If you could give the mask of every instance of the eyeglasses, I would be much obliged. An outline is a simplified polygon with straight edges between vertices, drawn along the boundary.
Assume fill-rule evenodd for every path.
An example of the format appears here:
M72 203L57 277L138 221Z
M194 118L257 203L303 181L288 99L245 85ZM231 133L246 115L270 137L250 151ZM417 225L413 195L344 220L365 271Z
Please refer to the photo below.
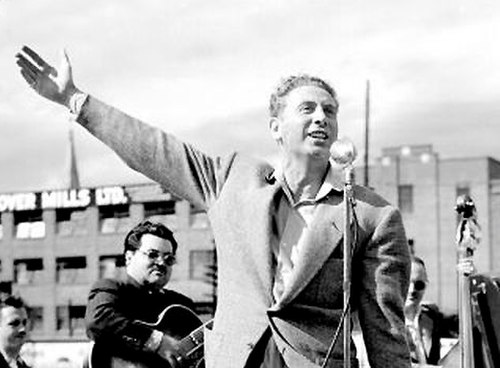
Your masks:
M413 282L413 286L414 290L421 291L425 289L426 287L426 282L425 282L421 280L417 280Z
M155 262L160 260L164 262L166 265L171 266L175 264L176 262L176 256L172 254L166 253L167 254L162 254L161 252L154 250L145 251L140 249L137 249L137 251L147 256L149 260L153 261Z

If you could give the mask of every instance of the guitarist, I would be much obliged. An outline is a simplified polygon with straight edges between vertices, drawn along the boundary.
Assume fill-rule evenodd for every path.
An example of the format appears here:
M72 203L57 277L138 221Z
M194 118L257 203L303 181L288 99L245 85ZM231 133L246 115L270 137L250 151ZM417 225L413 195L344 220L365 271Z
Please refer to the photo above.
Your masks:
M144 221L135 226L126 236L124 243L124 253L126 265L126 276L122 279L103 279L96 282L90 290L86 314L86 327L88 336L95 342L91 365L104 368L110 362L105 362L111 356L118 356L127 359L156 361L160 358L166 366L165 360L174 368L180 365L175 356L175 339L151 326L147 326L143 322L155 323L159 315L166 307L177 304L193 309L194 305L192 300L181 294L164 288L169 281L176 258L177 243L172 232L163 224Z

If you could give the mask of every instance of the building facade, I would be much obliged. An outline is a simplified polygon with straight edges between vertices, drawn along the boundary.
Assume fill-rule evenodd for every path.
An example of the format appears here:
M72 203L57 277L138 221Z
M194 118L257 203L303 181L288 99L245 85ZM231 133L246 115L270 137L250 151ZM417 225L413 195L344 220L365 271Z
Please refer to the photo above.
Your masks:
M213 268L215 261L214 242L206 214L166 192L157 184L138 185L49 191L30 193L0 193L0 286L10 288L24 298L32 309L32 338L36 341L85 339L83 319L89 288L95 280L123 272L123 238L132 226L146 218L164 223L173 230L179 243L178 258L169 287L190 296L197 304L199 313L208 319L213 311L216 295L215 284L207 275ZM500 270L500 192L500 162L491 158L440 159L430 145L385 148L375 164L369 168L370 186L401 209L408 238L412 240L415 254L423 258L427 265L429 280L426 298L438 304L444 312L453 313L457 311L456 245L455 240L458 217L454 209L457 196L468 193L475 201L482 232L482 241L474 257L478 271L484 273ZM364 170L359 169L357 181L361 183Z
M479 273L494 273L500 269L500 162L488 157L440 159L438 153L434 152L431 145L417 145L382 149L382 155L370 169L370 186L401 209L408 238L412 240L414 252L426 262L429 279L426 299L436 303L447 313L457 312L457 276L456 272L457 256L456 235L459 216L454 209L457 197L464 194L470 195L476 204L478 220L481 227L482 240L474 256L474 263Z
M212 311L215 294L213 285L207 279L207 273L214 262L214 245L206 214L199 211L186 202L174 197L155 184L108 187L50 191L31 193L14 193L0 194L0 280L4 286L23 297L31 308L32 331L31 336L34 341L53 340L72 340L85 339L84 318L87 297L91 284L97 279L116 275L124 271L123 240L127 232L136 224L146 218L163 223L173 230L179 243L178 258L168 287L190 296L197 304L199 313L209 315Z

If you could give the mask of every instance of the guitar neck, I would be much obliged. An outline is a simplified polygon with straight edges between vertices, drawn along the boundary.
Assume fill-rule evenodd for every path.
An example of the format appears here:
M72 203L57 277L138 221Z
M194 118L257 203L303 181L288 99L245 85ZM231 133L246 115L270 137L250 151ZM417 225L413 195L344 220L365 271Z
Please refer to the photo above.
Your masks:
M204 328L210 328L214 322L211 320L206 323L195 330L179 341L177 349L180 354L188 358L192 355L197 353L203 346L204 342Z

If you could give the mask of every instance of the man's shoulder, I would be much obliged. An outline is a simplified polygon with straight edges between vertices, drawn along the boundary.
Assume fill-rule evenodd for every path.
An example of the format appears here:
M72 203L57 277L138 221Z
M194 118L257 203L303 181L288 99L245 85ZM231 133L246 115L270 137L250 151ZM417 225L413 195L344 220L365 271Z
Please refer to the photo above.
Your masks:
M355 185L355 199L369 206L378 207L376 208L385 207L392 207L391 203L379 194L375 192L372 188L360 185Z
M247 174L253 172L262 172L266 174L274 171L273 166L266 160L249 155L247 155L237 152L235 152L232 157L232 170L237 169L236 170Z
M402 221L400 212L398 208L372 189L364 186L357 186L355 188L354 195L356 202L356 212L360 221L367 224L376 225L385 219L399 219L399 224Z
M94 282L91 288L93 290L116 290L133 286L129 281L127 278L122 278L118 277L116 278L103 278L98 280Z
M189 309L194 309L195 305L194 301L185 295L173 290L169 289L164 289L164 294L167 299L168 299L170 305L171 304L179 304L191 308Z
M427 316L434 319L439 318L441 318L442 314L439 309L439 308L436 304L432 303L422 303L421 306L421 314Z

